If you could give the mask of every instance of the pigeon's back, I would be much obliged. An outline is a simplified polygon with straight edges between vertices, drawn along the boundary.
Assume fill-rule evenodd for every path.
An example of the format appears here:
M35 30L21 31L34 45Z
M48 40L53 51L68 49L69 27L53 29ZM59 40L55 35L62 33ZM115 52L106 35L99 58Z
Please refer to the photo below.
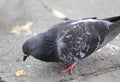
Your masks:
M88 20L80 20L70 21L56 25L55 28L54 28L49 31L48 30L50 36L51 35L56 37L57 54L60 60L68 62L73 61L79 61L79 60L84 58L88 56L95 51L100 48L107 44L109 41L112 40L118 33L114 35L114 37L110 38L110 34L111 35L113 34L110 32L111 28L113 28L114 26L113 22L111 22L104 20L90 19L86 19ZM108 39L109 37L110 39L106 40L107 37ZM110 26L112 25L112 27Z

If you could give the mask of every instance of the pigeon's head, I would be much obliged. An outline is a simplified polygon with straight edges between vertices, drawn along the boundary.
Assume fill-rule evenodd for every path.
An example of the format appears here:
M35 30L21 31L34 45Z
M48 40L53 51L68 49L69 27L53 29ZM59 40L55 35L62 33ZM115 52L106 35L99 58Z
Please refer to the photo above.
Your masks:
M39 34L39 35L33 37L29 39L23 44L22 49L24 54L23 61L25 61L28 56L32 55L34 57L39 56L44 53L41 52L42 44L43 44L42 40L43 42L43 34Z
M31 55L32 56L36 58L37 59L44 61L52 61L50 60L54 57L50 55L53 55L53 52L55 52L54 47L55 49L55 42L54 44L55 40L54 39L50 37L43 33L44 34L40 34L29 39L24 43L22 49L24 54L25 54L23 58L23 61L25 61L27 57Z

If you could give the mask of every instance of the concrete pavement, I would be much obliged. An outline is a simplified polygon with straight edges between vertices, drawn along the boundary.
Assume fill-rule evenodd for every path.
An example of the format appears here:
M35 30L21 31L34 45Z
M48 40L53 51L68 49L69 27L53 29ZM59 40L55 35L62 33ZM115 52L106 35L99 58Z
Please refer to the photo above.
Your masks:
M69 73L64 74L59 72L61 71L60 70L65 68L67 64L57 63L48 63L40 61L37 60L32 57L29 57L26 62L22 62L22 56L23 54L21 49L22 45L26 39L30 38L32 35L27 36L25 35L15 35L10 33L11 29L16 25L23 25L27 23L28 22L32 22L33 24L31 28L32 31L37 34L41 32L43 32L47 30L53 25L57 23L64 21L62 20L57 18L50 12L43 7L43 2L47 3L56 9L67 15L69 18L74 19L79 19L88 17L92 17L96 16L101 18L113 16L120 15L120 9L119 11L120 5L119 6L120 1L118 0L90 0L92 1L84 0L63 0L65 1L57 0L11 0L0 0L0 41L1 39L0 46L0 77L1 77L3 81L10 82L72 82L73 80L76 82L106 82L119 82L120 80L120 49L119 51L120 45L120 37L119 35L117 39L115 39L107 46L103 48L102 47L102 52L98 53L95 53L88 57L83 60L76 66L72 75L69 75ZM26 72L26 76L16 77L15 75L16 71L20 70L22 69ZM118 47L117 48L112 46L112 47L109 45L114 45Z

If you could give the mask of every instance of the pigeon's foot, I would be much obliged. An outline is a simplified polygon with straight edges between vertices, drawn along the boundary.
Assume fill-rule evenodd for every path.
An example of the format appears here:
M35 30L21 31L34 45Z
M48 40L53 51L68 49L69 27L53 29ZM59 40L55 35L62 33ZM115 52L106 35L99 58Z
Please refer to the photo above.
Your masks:
M72 71L74 67L76 64L76 62L73 63L67 68L61 71L64 73L68 71L69 71L71 75L72 73Z

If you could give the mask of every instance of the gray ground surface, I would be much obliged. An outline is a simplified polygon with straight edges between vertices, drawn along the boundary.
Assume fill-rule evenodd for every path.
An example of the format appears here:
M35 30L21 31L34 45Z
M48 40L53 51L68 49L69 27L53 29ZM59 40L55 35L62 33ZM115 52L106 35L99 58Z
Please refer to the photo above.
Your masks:
M49 27L50 26L57 23L61 22L63 21L57 18L50 12L43 7L42 2L41 0L0 0L0 52L0 80L2 80L8 82L72 82L72 80L75 80L75 82L120 82L120 43L120 39L114 39L110 44L118 46L117 47L112 47L112 48L107 46L103 48L102 47L102 52L98 53L94 53L94 54L81 61L75 68L72 75L69 75L69 73L64 74L59 71L67 66L66 64L58 63L48 63L40 61L37 60L32 57L29 57L25 63L22 60L22 56L23 54L21 49L22 45L26 39L30 38L32 36L20 35L14 35L10 33L10 30L16 25L23 25L27 22L33 22L32 31L36 33L38 33L46 31ZM63 0L44 0L42 1L46 2L54 8L64 13L69 17L72 19L78 19L88 17L96 16L102 18L111 16L120 15L120 4L119 6L120 0ZM15 72L22 69L27 73L25 76L17 77L15 76Z

